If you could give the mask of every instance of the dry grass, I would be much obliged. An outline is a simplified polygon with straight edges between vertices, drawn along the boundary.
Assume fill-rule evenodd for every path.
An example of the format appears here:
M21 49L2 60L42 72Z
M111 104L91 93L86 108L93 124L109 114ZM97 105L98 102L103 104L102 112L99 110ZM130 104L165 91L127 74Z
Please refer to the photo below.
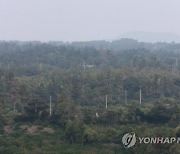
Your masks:
M44 127L44 129L42 126L42 130L41 128L40 130L41 126L35 125L30 126L26 125L23 125L19 127L27 132L26 133L33 135L40 133L38 132L43 132L54 133L55 130L52 128L48 127Z

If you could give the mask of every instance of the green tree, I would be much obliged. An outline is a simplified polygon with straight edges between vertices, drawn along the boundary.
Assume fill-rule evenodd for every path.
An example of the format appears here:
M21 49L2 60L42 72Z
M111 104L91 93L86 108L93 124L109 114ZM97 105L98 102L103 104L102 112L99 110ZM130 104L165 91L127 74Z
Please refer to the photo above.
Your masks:
M65 128L66 124L68 121L72 121L76 118L77 114L75 107L75 105L71 103L71 100L65 95L67 94L62 93L59 98L59 100L54 109L52 117L52 122L56 123L64 128Z
M66 141L67 141L71 144L76 143L83 143L84 127L83 123L81 121L77 120L71 121L69 120L66 124L65 132L64 133Z

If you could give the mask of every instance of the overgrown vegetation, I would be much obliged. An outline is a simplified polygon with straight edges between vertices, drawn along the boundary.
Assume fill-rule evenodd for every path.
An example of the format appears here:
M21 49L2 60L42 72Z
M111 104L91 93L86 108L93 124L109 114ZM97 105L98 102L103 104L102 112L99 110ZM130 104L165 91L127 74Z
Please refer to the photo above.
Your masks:
M179 63L180 55L180 44L176 44L158 43L154 44L148 43L140 43L134 40L123 39L111 42L102 41L86 42L75 42L70 44L59 42L51 42L47 43L35 42L0 42L0 135L0 153L4 154L21 153L53 154L66 153L103 153L111 154L116 153L136 153L140 154L149 153L161 153L165 154L174 153L179 153L179 144L149 145L139 144L128 150L124 148L121 141L124 134L130 132L135 132L137 136L149 136L180 137L180 92L180 67ZM50 95L52 99L52 111L50 114ZM142 93L141 104L140 103L140 89Z

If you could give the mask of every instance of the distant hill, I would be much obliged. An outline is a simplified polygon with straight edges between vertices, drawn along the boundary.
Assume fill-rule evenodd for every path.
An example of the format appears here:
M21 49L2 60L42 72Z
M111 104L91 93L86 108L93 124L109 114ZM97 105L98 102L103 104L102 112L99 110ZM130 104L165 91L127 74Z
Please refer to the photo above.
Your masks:
M173 42L180 43L180 36L176 35L177 34L170 33L154 32L145 32L139 31L135 31L133 32L129 32L122 34L118 37L118 39L125 38L129 38L137 40L141 42L153 42L151 43L160 42L167 42L169 43Z

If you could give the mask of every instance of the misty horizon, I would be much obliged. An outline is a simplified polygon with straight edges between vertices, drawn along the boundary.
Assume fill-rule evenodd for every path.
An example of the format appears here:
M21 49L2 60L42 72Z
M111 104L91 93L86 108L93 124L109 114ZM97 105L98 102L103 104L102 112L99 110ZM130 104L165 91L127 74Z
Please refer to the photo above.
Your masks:
M180 20L178 16L180 12L179 7L180 1L176 0L172 1L165 1L161 0L146 2L142 0L137 0L135 3L129 0L125 1L107 0L99 0L98 2L94 0L88 1L79 0L79 1L68 0L64 1L52 0L51 2L47 0L40 0L36 1L34 0L28 1L18 0L14 1L6 0L0 0L1 3L0 8L0 40L8 40L31 41L35 40L40 41L62 41L66 42L100 40L114 40L124 33L135 31L172 33L180 36Z
M0 139L0 154L118 154L145 154L173 154L180 153L180 53L180 8L180 0L153 0L149 1L141 0L48 0L0 0Z

